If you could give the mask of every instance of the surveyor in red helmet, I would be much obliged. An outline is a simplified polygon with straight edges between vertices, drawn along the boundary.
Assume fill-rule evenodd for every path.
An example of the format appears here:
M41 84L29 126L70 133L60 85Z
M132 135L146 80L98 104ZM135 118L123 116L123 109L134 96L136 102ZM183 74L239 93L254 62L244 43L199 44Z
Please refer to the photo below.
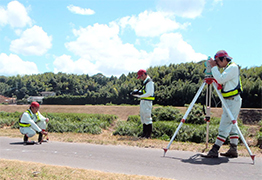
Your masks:
M146 70L142 69L140 69L137 73L137 79L141 79L143 81L143 85L141 91L141 95L137 94L133 94L133 96L140 98L140 115L141 121L143 125L143 132L142 137L147 138L151 138L152 130L152 121L151 112L152 110L153 100L155 100L154 93L154 83L147 73Z
M240 95L242 91L242 86L240 76L240 70L237 64L231 61L232 59L225 50L220 50L215 54L214 59L210 58L209 62L212 68L211 69L212 74L219 84L222 84L221 92L229 109L234 117L236 121L242 104L242 99ZM229 135L230 139L230 149L225 153L220 153L221 156L225 156L227 157L234 158L238 157L237 147L239 138L237 128L233 125L232 121L225 108L222 103L223 112L220 123L218 136L211 150L203 157L212 158L218 158L218 152L220 148L226 140ZM225 68L221 74L219 68Z
M47 135L46 129L47 127L47 123L49 120L49 118L44 117L39 111L40 106L39 103L35 102L32 102L28 110L24 112L20 118L19 123L20 127L20 131L24 136L24 144L34 144L34 142L28 141L29 136L30 137L32 137L37 133L39 133L38 142L42 142L43 135Z

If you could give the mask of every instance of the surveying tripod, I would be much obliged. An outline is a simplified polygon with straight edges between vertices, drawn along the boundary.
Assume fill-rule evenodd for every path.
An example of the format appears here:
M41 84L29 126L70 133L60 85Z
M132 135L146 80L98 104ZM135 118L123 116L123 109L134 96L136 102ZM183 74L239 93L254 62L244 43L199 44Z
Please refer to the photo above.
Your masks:
M193 107L200 94L204 88L207 83L208 86L206 90L207 94L206 95L206 115L205 119L207 123L206 143L206 147L203 151L207 148L208 148L209 125L210 119L211 99L211 92L212 88L211 84L212 84L223 105L232 121L233 125L237 127L236 128L240 137L248 151L250 156L253 161L254 165L254 161L255 155L252 155L252 153L243 136L237 124L237 120L235 120L224 99L220 91L219 90L223 87L219 84L217 82L213 77L211 74L211 69L209 66L209 70L206 70L206 75L204 81L198 90L182 119L170 141L167 147L163 148L164 152L164 156L174 140L179 131L186 119Z

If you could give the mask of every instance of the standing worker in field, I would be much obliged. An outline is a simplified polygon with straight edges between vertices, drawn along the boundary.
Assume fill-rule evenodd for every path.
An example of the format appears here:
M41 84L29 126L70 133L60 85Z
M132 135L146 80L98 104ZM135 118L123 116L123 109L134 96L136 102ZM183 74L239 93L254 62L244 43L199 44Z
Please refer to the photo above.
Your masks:
M35 132L39 133L38 142L42 142L43 135L47 135L48 133L46 132L47 124L46 124L49 120L49 118L45 118L39 111L40 106L39 103L35 102L32 102L28 110L24 112L20 118L19 123L20 127L20 131L24 136L24 144L34 144L34 142L27 141L29 137L32 137L37 133Z
M211 67L212 74L219 84L222 84L222 88L221 92L229 109L234 117L236 121L242 104L242 100L240 94L242 91L242 86L240 76L240 71L238 65L233 62L231 58L226 51L220 49L215 55L215 61L211 58L209 62L212 68ZM222 103L223 112L220 123L219 129L219 133L217 137L216 141L211 150L203 157L212 158L218 158L218 152L220 148L223 144L228 136L230 137L230 149L225 153L220 153L220 155L232 158L237 158L238 156L237 148L239 136L237 131L236 126L233 125L232 121L225 108ZM218 68L224 68L224 70L221 74Z
M141 121L143 125L143 132L142 137L149 138L151 138L152 130L152 119L151 115L153 103L154 98L155 100L154 93L154 83L147 73L146 70L142 69L140 69L137 73L137 79L141 79L143 82L142 88L141 90L142 94L141 95L137 95L135 94L132 96L139 97L140 99L140 115Z

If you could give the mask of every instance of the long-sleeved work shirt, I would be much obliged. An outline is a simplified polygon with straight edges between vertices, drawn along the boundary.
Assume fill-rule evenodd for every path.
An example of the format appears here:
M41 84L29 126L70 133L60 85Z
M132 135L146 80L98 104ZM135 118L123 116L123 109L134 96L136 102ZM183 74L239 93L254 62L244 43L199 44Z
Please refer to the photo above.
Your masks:
M29 109L28 109L32 116L32 118L28 112L24 112L21 118L20 122L23 123L29 123L34 130L38 132L41 132L42 130L36 123L38 120L36 114L33 114L31 110ZM38 111L39 120L41 121L45 121L47 119Z
M239 67L233 61L229 66L225 67L223 72L221 74L217 66L215 66L211 69L213 77L217 80L218 83L223 85L223 90L227 92L228 91L235 89L238 86L239 82Z
M147 92L143 94L138 96L140 98L149 97L154 95L154 84L152 80L150 81L146 84L145 91ZM144 81L143 83L144 85L149 78L150 80L150 78L148 75L147 77Z

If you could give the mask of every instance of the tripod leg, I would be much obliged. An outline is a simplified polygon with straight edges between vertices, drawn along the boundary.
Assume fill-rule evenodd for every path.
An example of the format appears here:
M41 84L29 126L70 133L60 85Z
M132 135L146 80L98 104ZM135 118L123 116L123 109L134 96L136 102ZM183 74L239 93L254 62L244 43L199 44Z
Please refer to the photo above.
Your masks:
M179 130L185 121L191 110L192 110L193 106L198 98L206 83L204 81L203 83L198 90L191 103L183 117L179 125L171 139L167 147L168 148L163 148L164 152L164 157L165 155L165 154L170 147L174 139L178 133Z
M253 165L254 163L254 161L255 155L253 155L250 149L245 140L243 135L240 130L237 124L237 120L235 120L225 101L222 95L218 89L216 88L215 84L213 84L214 88L216 91L219 97L222 102L223 106L224 105L227 112L231 119L234 126L236 126L236 128L240 137L249 153L250 156L253 161Z
M211 97L212 87L209 83L208 86L206 90L206 112L205 121L207 122L206 131L206 147L201 151L203 152L208 148L209 132L209 125L210 119L211 103Z

